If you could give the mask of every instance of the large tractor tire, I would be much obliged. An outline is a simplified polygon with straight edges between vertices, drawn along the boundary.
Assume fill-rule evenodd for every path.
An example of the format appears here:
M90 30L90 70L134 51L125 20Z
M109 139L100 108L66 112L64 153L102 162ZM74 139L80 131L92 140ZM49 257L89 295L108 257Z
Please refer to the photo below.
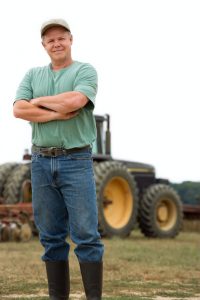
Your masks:
M101 236L111 237L114 236L124 237L128 236L134 227L137 218L138 206L138 198L136 184L134 179L123 164L113 161L108 162L96 163L94 165L94 170L96 183L96 187L98 208L99 230Z
M168 238L172 238L176 236L179 232L181 228L183 219L182 206L181 201L176 191L171 187L167 185L163 184L154 184L147 189L143 196L140 204L139 219L139 223L141 230L145 236L150 237Z
M21 164L13 170L7 180L5 184L3 195L6 204L14 204L20 202L30 202L31 200L31 175L30 164Z
M5 183L10 173L18 164L16 163L3 163L5 164L0 165L0 197L3 197L3 192Z

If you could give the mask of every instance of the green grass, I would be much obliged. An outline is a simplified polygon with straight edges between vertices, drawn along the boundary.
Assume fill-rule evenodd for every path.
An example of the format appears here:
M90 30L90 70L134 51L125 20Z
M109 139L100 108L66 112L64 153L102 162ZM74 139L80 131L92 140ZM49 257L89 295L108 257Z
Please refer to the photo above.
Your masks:
M189 300L193 297L200 299L200 233L183 232L175 239L149 239L142 236L139 231L134 231L128 239L102 239L105 245L104 268L104 282L103 299L116 300L132 299L151 300L161 297L168 299L185 299ZM40 259L43 249L36 238L27 243L0 243L0 299L12 299L29 300L31 299L44 300L48 299L47 292L47 283L44 265ZM80 299L85 299L80 274L78 262L73 252L74 245L71 243L70 260L71 282L71 300Z

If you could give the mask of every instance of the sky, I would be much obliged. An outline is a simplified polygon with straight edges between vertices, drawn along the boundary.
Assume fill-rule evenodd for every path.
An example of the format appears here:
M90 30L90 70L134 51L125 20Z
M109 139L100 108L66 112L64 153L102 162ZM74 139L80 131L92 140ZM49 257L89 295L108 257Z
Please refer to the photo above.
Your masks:
M1 1L0 11L1 45L0 49L1 67L0 133L1 147L0 164L12 161L21 161L23 153L25 148L31 149L31 129L29 123L13 117L12 106L17 88L27 70L33 67L49 64L49 58L41 45L40 32L40 25L49 18L65 18L70 25L74 40L72 48L73 59L90 63L97 69L99 80L99 86L94 114L110 114L112 135L112 154L114 158L146 163L155 166L157 178L166 178L173 182L192 181L200 181L200 141L199 137L200 121L200 110L199 106L200 88L200 0L194 0L83 0L43 0L39 1L35 0Z

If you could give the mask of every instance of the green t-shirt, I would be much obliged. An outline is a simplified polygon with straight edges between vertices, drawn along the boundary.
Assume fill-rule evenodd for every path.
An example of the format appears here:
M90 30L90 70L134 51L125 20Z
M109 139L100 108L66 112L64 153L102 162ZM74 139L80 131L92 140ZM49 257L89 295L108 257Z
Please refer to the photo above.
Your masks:
M86 106L82 108L79 114L74 118L67 120L61 120L51 121L44 123L40 123L30 122L32 127L32 143L38 146L49 147L60 147L67 148L82 147L88 145L92 145L96 137L96 131L95 120L93 115L93 111L95 103L95 99L97 91L97 73L93 66L87 63L82 63L75 60L71 65L58 71L53 71L51 65L42 67L33 68L28 71L19 86L16 95L15 101L22 99L26 100L30 100L38 97L55 95L61 93L69 91L78 91L84 94L89 100Z

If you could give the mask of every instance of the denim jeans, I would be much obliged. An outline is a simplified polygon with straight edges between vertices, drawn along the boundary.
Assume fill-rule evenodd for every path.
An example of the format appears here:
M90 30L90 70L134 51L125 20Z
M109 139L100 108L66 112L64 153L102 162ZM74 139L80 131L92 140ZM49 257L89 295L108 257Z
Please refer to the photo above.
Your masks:
M75 244L74 252L80 262L94 262L101 261L103 255L104 247L101 241L98 229L98 219L95 184L91 150L86 148L80 152L71 153L71 154L54 157L45 157L37 153L32 153L32 200L35 224L39 231L40 241L45 250L41 260L48 261L66 261L69 255L70 245L66 240L69 235L71 239Z

